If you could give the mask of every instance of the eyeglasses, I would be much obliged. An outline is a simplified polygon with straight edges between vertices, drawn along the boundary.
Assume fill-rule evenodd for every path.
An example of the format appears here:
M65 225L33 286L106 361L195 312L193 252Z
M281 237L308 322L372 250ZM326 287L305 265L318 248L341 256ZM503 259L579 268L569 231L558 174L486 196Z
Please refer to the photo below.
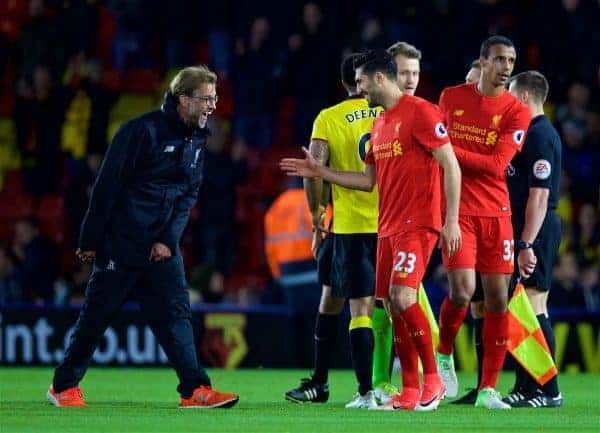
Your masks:
M186 95L188 98L197 99L204 102L204 103L209 104L214 103L215 105L218 101L218 95L213 95L215 96L210 95L200 96Z

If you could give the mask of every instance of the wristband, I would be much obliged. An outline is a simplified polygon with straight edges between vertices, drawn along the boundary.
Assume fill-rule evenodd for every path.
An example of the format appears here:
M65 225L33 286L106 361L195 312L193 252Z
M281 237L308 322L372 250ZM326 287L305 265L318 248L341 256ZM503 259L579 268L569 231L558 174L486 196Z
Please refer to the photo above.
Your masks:
M524 249L528 249L533 247L533 244L529 242L521 240L520 239L517 243L517 248L521 250Z

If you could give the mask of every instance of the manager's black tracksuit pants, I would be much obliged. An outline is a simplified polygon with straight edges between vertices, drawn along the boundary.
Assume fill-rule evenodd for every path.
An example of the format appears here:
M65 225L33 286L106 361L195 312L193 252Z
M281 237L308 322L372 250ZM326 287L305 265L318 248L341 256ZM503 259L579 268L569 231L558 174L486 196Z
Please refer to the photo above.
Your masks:
M76 386L82 380L99 340L129 294L135 289L144 315L157 339L177 373L180 383L177 389L182 396L189 397L194 389L201 385L210 386L210 380L202 367L198 363L191 322L191 314L182 258L178 255L164 261L149 263L145 268L128 268L96 259L86 290L86 299L77 321L62 363L56 368L53 383L55 392L60 392L68 388Z

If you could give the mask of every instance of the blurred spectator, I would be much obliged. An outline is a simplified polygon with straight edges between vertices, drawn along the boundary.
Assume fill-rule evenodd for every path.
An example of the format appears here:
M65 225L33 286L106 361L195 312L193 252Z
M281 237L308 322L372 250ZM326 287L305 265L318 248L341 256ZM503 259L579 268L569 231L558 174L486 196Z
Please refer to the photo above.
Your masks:
M33 217L18 219L15 224L15 231L12 246L12 252L17 260L16 269L16 275L23 292L22 300L28 302L41 300L45 303L52 303L54 299L54 285L59 273L58 253L55 246L45 237L41 234L39 221Z
M54 283L54 304L58 306L67 305L72 305L81 306L85 300L85 292L92 267L92 263L82 263L78 260L71 275L60 276Z
M158 20L158 15L162 10L160 3L154 0L108 0L108 7L116 22L116 30L113 42L113 67L122 73L128 68L148 68L154 66L152 53L149 49L150 40L153 33L153 29L157 28Z
M92 154L105 154L107 147L107 132L109 123L110 111L117 99L118 94L107 87L103 82L104 71L102 63L96 59L91 59L86 62L85 69L80 86L83 91L89 97L91 105L91 110L89 124L87 131L87 153Z
M312 123L319 111L328 105L336 94L337 85L337 64L339 63L340 51L336 38L326 30L326 26L321 9L316 3L309 2L304 5L302 24L300 30L290 36L288 41L289 57L287 72L289 79L290 93L294 97L295 107L293 120L295 145L307 145L312 129Z
M22 25L27 17L28 9L27 0L18 0L14 1L8 1L0 2L0 81L4 76L5 72L15 59L15 53L16 43L20 35Z
M22 175L24 187L27 192L36 196L57 192L60 184L62 173L62 163L61 136L66 108L71 96L69 92L53 80L48 67L42 66L35 66L32 78L24 76L20 78L17 84L17 97L14 114L18 146L20 151L23 167Z
M45 0L30 0L28 13L29 17L22 28L17 42L18 68L18 74L31 74L36 66L41 64L46 65L51 68L54 73L61 74L66 59L64 45L59 36L59 30L56 21L49 16Z
M75 242L78 241L80 226L88 206L92 187L99 170L103 157L101 154L93 153L88 155L84 161L72 160L71 165L70 174L67 181L64 204L67 218L69 231L71 240Z
M165 49L164 56L165 68L167 71L171 69L184 67L195 63L195 48L202 34L199 34L199 28L203 27L209 23L209 19L203 17L202 2L191 1L187 0L170 0L161 4L160 11L160 18L165 37ZM199 24L199 19L202 20Z
M61 42L65 51L65 58L69 58L79 51L83 52L89 55L95 47L99 28L99 12L97 7L92 0L62 0L56 14L55 20L61 37Z
M269 171L270 163L289 151L272 148L276 137L281 144L307 144L315 115L334 100L337 93L337 65L343 46L358 49L387 46L390 41L409 40L428 54L423 65L421 95L435 102L439 89L462 80L465 62L477 55L479 35L506 32L519 47L519 68L536 68L548 75L552 88L550 95L557 126L563 138L563 172L558 212L564 225L560 254L571 252L581 268L572 281L563 268L559 286L583 287L587 305L597 305L597 285L593 269L598 269L598 210L600 186L600 115L598 101L600 32L595 31L600 7L599 1L563 0L557 2L477 0L428 2L383 0L375 5L353 0L344 3L303 0L297 10L286 3L226 0L213 4L188 0L174 0L167 3L156 0L0 0L0 114L14 117L16 140L10 122L0 121L0 145L16 143L21 157L21 176L24 188L12 180L4 186L10 199L35 212L40 195L63 193L71 238L77 238L81 217L96 170L107 147L109 120L117 123L122 116L152 103L153 94L134 95L130 104L116 104L120 92L136 83L133 68L159 68L210 61L221 76L229 78L221 87L221 113L234 113L215 129L215 142L221 127L233 124L233 147L227 139L207 152L214 162L207 166L208 190L198 213L201 223L190 226L189 237L209 264L205 266L202 287L212 287L204 298L220 300L223 285L259 280L263 258L243 261L229 280L238 248L235 190L244 157L234 157L248 147L253 176L249 194L237 209L238 218L247 225L239 244L251 252L262 242L262 205L273 197L276 167ZM65 296L82 289L77 281L85 281L88 270L77 268L74 275L64 275ZM443 290L446 272L441 268L433 272L433 281ZM444 35L444 49L440 50L440 35ZM0 155L14 161L12 153ZM67 176L61 175L66 161ZM73 158L62 158L66 150Z
M5 244L0 247L0 307L10 303L18 303L23 301L22 297L23 293L16 275L16 260L9 249Z
M590 93L589 88L584 84L580 82L574 82L569 88L566 103L559 106L556 110L555 116L561 130L565 144L572 149L577 149L581 148L586 137L587 133L587 121L586 116Z
M284 303L294 310L306 312L314 310L320 297L320 288L317 280L316 263L313 258L311 249L312 235L312 223L307 201L302 185L301 179L293 178L289 180L288 188L273 203L265 215L264 221L265 233L265 249L267 260L272 277L282 291Z
M561 308L585 308L586 304L582 287L579 282L579 267L574 253L565 253L560 257L558 266L555 267L552 285L552 289L549 295L549 305Z
M211 62L219 77L226 79L229 77L229 71L231 58L230 35L231 26L230 21L233 8L230 0L224 0L216 2L212 2L208 8L203 11L206 16L206 26L208 29L208 37L209 51Z
M572 191L573 198L578 201L586 201L593 200L597 195L597 184L600 177L596 168L597 164L600 160L597 156L598 151L592 147L588 128L589 122L588 108L590 97L590 89L586 84L576 81L570 85L567 96L567 101L556 109L556 118L563 141L563 166L578 187ZM591 129L595 132L598 127L593 124Z
M591 266L583 269L581 276L581 282L586 304L588 311L596 312L600 312L600 281L599 270L597 266Z
M600 112L596 111L587 111L587 122L588 142L590 149L595 151L597 155L600 151ZM595 107L597 111L600 107Z
M75 138L82 141L83 153L97 153L104 154L108 145L107 140L107 132L111 109L117 100L118 94L106 86L103 81L104 75L104 69L101 62L97 59L90 59L81 51L72 58L67 69L64 80L72 88L77 90L76 101L82 98L86 101L75 106L71 105L70 109L87 110L87 115L80 115L81 119L85 124L78 127L78 132L83 131L84 136ZM69 148L74 147L63 143L63 147Z
M385 35L378 17L368 14L364 20L360 30L359 34L355 36L355 40L352 44L352 51L362 51L389 46L388 41Z
M228 135L222 120L216 118L211 120L209 125L212 134L207 143L206 148L203 183L199 192L198 200L200 208L200 215L198 223L198 246L203 263L208 269L208 282L201 294L206 302L219 302L223 297L225 278L231 274L236 257L239 242L236 219L236 210L237 198L236 187L246 179L248 173L245 158L245 151L243 145L236 141L231 150L228 149Z
M245 145L265 151L271 147L273 136L273 116L279 88L278 79L278 56L270 37L270 24L266 17L258 17L253 22L247 40L238 40L236 44L236 56L233 63L232 74L234 85L234 137Z
M597 213L593 205L586 203L580 207L576 227L575 225L573 248L576 252L579 263L587 265L600 266L600 226Z

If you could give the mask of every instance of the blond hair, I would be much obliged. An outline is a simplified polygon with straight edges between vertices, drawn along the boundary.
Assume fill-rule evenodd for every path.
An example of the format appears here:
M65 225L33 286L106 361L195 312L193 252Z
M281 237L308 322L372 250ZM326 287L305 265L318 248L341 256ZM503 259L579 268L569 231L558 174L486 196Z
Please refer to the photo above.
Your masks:
M180 71L177 74L172 80L169 86L170 92L176 97L183 95L191 96L194 91L199 88L201 84L207 83L212 84L216 84L217 80L217 75L204 65L197 66L192 66L184 68Z
M481 64L479 60L480 59L476 59L474 60L473 60L470 66L470 68L480 69L481 71Z
M422 56L421 51L414 46L406 42L400 41L390 46L387 50L388 54L393 57L396 57L397 55L401 55L409 59L416 59L420 61Z

